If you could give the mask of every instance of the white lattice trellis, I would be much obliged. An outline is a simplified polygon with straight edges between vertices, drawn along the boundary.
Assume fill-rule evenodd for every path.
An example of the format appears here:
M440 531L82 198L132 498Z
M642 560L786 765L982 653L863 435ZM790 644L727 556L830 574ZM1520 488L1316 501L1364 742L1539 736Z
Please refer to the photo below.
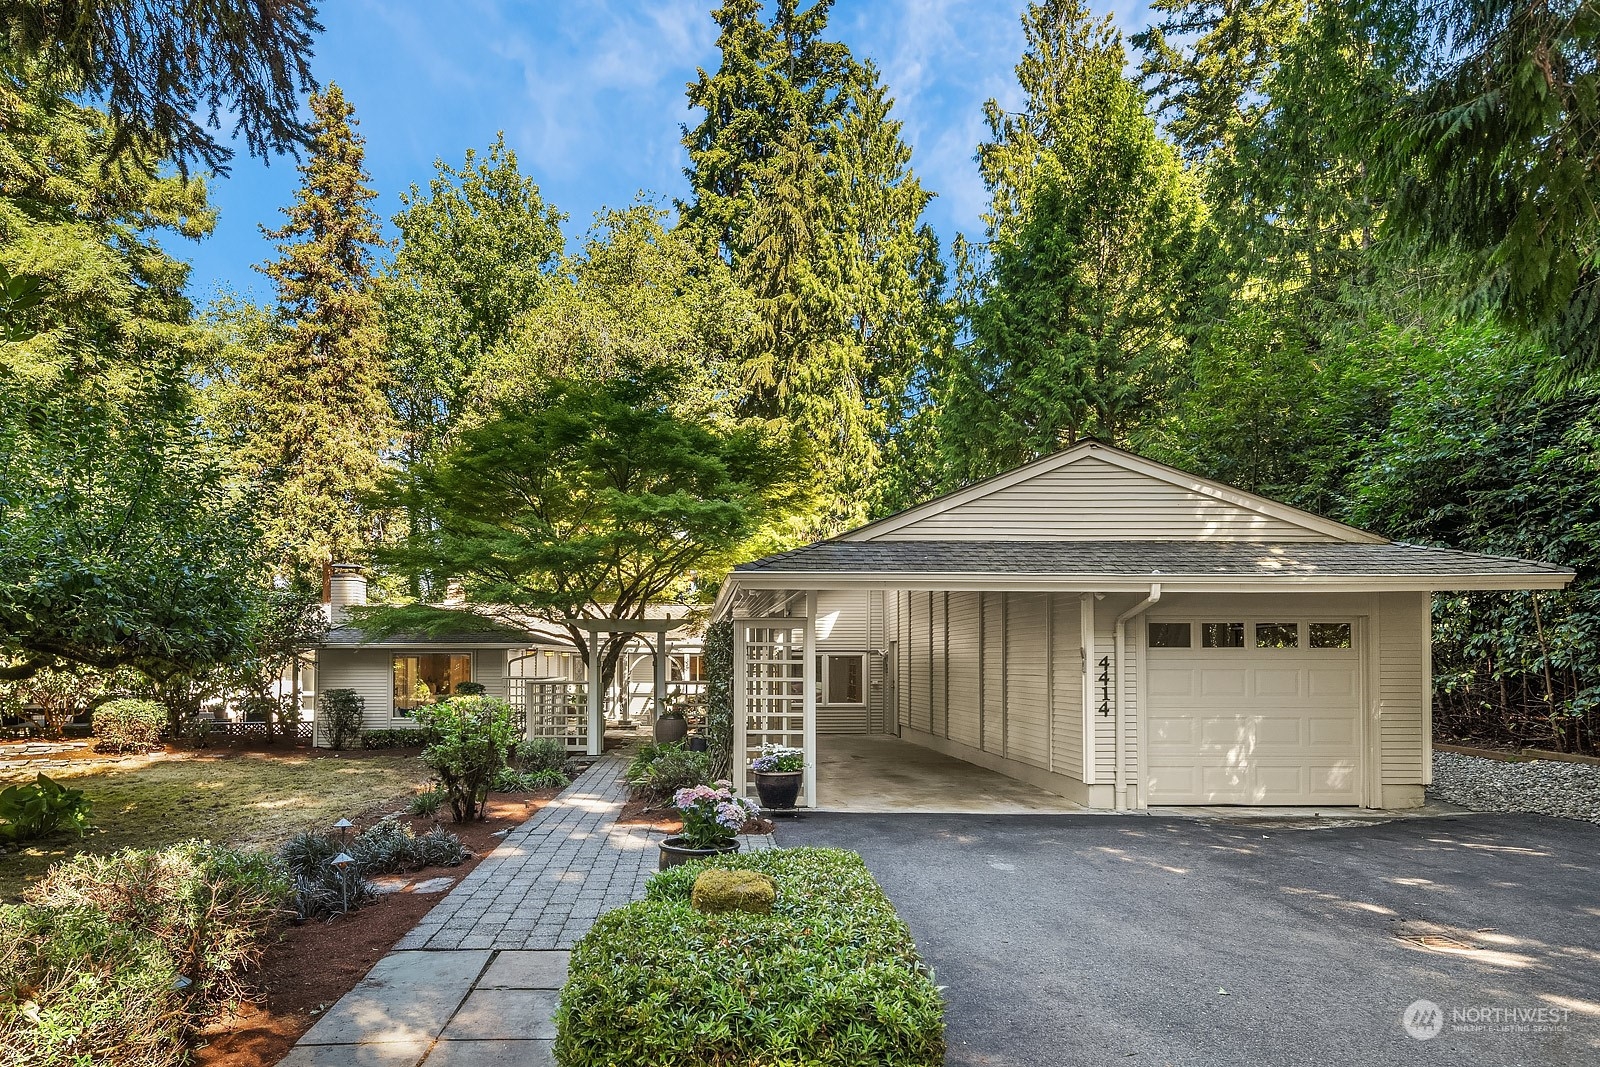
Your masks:
M529 679L524 684L524 708L526 715L526 734L528 738L552 737L561 740L571 752L586 752L588 745L588 717L586 684L565 679Z
M735 642L736 684L735 785L746 793L750 783L749 764L768 743L803 749L806 754L806 771L800 804L815 807L815 712L812 645L808 619L736 620Z

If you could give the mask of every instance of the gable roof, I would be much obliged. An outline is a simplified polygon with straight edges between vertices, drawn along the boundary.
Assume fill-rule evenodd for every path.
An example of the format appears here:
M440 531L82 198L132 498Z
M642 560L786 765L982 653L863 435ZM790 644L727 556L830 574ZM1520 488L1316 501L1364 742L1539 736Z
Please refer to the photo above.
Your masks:
M1145 588L1155 581L1173 591L1250 587L1336 586L1342 590L1421 590L1561 588L1573 579L1574 571L1546 563L1398 543L1187 541L833 541L811 545L735 567L734 583L744 588L802 588L824 577L826 587L863 586L954 589L959 588L1110 591Z
M1086 441L837 536L837 541L916 540L1094 540L1139 539L1275 541L1324 541L1383 544L1386 538L1271 499L1192 474L1097 441Z

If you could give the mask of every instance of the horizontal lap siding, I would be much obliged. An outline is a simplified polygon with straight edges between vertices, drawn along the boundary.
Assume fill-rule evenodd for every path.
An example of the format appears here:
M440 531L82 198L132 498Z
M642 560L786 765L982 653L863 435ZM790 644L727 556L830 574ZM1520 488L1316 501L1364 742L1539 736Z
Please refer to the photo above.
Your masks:
M1087 457L894 530L870 537L875 540L1112 539L1138 540L1167 539L1329 541L1331 536L1261 514L1092 457Z
M949 739L974 748L981 748L979 701L979 666L978 615L979 595L974 593L951 593L949 597L950 612L948 653L949 675Z
M1048 598L1043 594L1014 593L1008 596L1006 614L1006 756L1040 768L1048 767L1049 755L1046 624Z
M983 713L982 740L983 751L1004 755L1005 739L1004 727L1005 683L1003 655L1004 622L1003 605L1006 594L985 592L981 595L982 645L981 684L982 691L981 704Z
M1083 776L1083 758L1082 659L1079 636L1080 626L1080 601L1076 595L1053 595L1051 599L1052 674L1052 770L1081 780Z
M929 664L931 697L924 730L943 737L946 731L948 709L946 639L947 609L945 593L930 593L930 657Z
M391 652L370 649L321 649L318 654L318 680L319 692L318 707L322 706L321 694L336 689L353 689L364 701L363 729L387 729L391 724L393 681Z
M1382 783L1386 785L1415 785L1423 782L1423 732L1426 722L1425 703L1429 698L1424 672L1424 648L1431 615L1427 593L1392 593L1379 597L1378 697L1380 705L1379 739Z
M816 650L820 656L831 652L857 654L865 652L870 648L869 594L861 591L822 591L817 594L816 615ZM864 680L868 703L861 705L817 706L817 732L825 734L860 734L868 732L871 709L872 663L868 656Z

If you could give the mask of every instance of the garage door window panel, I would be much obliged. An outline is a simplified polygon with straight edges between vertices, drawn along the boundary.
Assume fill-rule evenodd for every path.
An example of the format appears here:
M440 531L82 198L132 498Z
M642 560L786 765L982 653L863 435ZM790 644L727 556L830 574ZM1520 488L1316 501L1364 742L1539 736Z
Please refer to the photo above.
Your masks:
M1203 648L1224 649L1245 648L1245 624L1241 622L1204 622L1200 624Z
M1353 647L1353 628L1350 622L1314 622L1309 624L1309 646L1314 649L1349 649Z
M1150 622L1148 628L1148 643L1150 648L1191 648L1191 625L1187 622Z
M1255 647L1262 649L1293 649L1299 647L1299 623L1289 622L1259 622L1254 625L1255 639Z

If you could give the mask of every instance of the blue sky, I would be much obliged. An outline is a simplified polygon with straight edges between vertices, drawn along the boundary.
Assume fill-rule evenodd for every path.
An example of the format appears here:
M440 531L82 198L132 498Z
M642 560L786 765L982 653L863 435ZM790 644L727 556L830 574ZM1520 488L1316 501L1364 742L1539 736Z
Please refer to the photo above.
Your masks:
M627 204L642 190L669 200L685 191L679 126L694 121L683 92L698 67L716 64L711 0L568 0L328 0L314 65L319 80L339 82L361 121L379 213L386 220L399 208L399 194L413 184L426 185L436 158L459 164L467 147L485 147L500 129L548 200L569 215L568 241L583 234L598 209ZM972 155L984 132L980 106L992 96L1013 107L1018 101L1012 70L1023 44L1018 19L1024 0L838 0L830 25L834 35L882 69L924 185L938 194L927 215L946 244L957 231L976 232L985 198ZM211 196L221 215L215 234L199 244L172 247L192 260L191 294L204 302L224 288L267 300L271 286L251 267L272 253L259 228L277 224L298 178L291 158L263 162L240 154L229 177L215 180ZM1142 28L1147 18L1143 3L1120 0L1096 8L1114 14L1126 33Z

